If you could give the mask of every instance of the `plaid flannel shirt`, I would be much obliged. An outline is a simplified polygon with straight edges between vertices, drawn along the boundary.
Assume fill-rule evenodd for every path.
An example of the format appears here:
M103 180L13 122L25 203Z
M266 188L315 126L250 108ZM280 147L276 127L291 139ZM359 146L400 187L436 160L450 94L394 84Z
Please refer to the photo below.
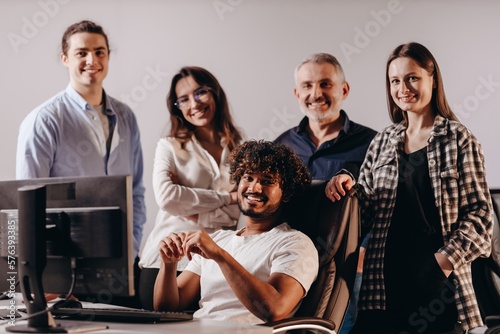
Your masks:
M486 257L490 255L493 224L491 196L486 181L482 148L480 144L467 128L460 123L437 116L427 146L428 167L436 204L440 216L444 246L438 250L450 260L454 267L452 275L456 287L455 298L459 319L465 329L481 326L482 322L472 283L471 262L478 257ZM366 254L359 306L363 310L385 309L386 303L384 280L384 261L385 245L395 203L398 180L398 165L400 154L404 148L405 126L400 123L390 126L376 136L369 147L365 160L362 166L358 184L364 226L370 229L371 236Z

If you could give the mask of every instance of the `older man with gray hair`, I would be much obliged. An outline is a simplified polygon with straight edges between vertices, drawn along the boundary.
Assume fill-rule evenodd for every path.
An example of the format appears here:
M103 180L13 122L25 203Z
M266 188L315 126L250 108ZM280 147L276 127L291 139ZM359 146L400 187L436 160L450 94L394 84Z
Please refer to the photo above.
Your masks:
M343 168L352 172L357 177L369 145L377 132L370 128L356 123L350 120L342 108L344 100L348 97L350 87L345 78L344 72L338 60L332 55L325 53L316 53L303 60L297 67L295 71L295 77L296 85L294 93L305 116L299 125L284 132L274 141L290 146L309 168L313 180L328 180ZM357 314L357 299L361 283L364 254L364 247L361 246L356 277L349 309L340 334L348 333L354 322ZM367 243L367 235L363 244Z
M348 97L350 88L340 64L334 56L326 53L316 53L303 60L295 70L295 77L296 85L294 92L301 109L305 116L299 125L284 132L274 141L289 145L309 168L312 178L316 180L328 180L340 169L345 168L357 174L362 163L367 149L376 132L368 127L352 122L342 108L344 100Z

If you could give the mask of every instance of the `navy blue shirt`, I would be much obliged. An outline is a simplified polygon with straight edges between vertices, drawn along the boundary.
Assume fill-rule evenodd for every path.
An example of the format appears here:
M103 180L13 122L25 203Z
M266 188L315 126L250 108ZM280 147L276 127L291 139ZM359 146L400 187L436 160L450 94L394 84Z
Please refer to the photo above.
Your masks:
M341 115L344 119L344 124L337 138L328 141L323 143L317 148L307 132L308 118L304 116L299 125L288 130L281 134L275 141L289 146L304 162L308 167L313 180L328 180L337 173L340 169L346 169L350 172L357 178L359 174L360 167L365 157L366 152L371 141L377 132L372 129L354 122L350 121L345 111L341 110Z

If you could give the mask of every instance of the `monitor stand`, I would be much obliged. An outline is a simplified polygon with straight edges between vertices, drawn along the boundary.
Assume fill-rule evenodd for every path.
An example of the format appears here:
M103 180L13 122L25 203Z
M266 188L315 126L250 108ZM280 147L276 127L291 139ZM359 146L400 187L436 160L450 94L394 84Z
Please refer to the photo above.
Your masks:
M20 283L24 301L28 312L28 321L27 325L21 325L11 326L6 328L7 332L20 333L66 333L75 332L77 328L65 328L57 325L50 311L47 306L42 283L42 274L46 264L46 240L45 236L46 230L46 188L43 184L34 186L26 186L18 189L18 213L19 211L18 228L19 232L18 237L18 261L20 277ZM77 329L79 333L101 329L107 329L107 326L83 326Z

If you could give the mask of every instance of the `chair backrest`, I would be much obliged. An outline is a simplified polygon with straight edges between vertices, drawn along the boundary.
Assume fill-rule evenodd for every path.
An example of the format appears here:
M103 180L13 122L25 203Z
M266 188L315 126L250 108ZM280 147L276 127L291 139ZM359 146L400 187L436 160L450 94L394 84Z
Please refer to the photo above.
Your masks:
M288 222L292 227L305 233L312 239L318 250L320 264L318 276L297 311L294 317L313 316L331 320L340 328L348 308L350 296L355 277L358 258L360 235L360 221L358 201L355 190L351 191L339 201L332 202L325 196L324 191L326 183L317 183L312 185L302 196L289 203L286 209Z
M492 249L490 257L486 258L477 258L472 264L473 282L478 304L484 321L488 316L500 315L500 225L499 227L500 213L499 209L500 203L500 189L491 189L490 191L492 198L494 213L494 227L492 241Z

